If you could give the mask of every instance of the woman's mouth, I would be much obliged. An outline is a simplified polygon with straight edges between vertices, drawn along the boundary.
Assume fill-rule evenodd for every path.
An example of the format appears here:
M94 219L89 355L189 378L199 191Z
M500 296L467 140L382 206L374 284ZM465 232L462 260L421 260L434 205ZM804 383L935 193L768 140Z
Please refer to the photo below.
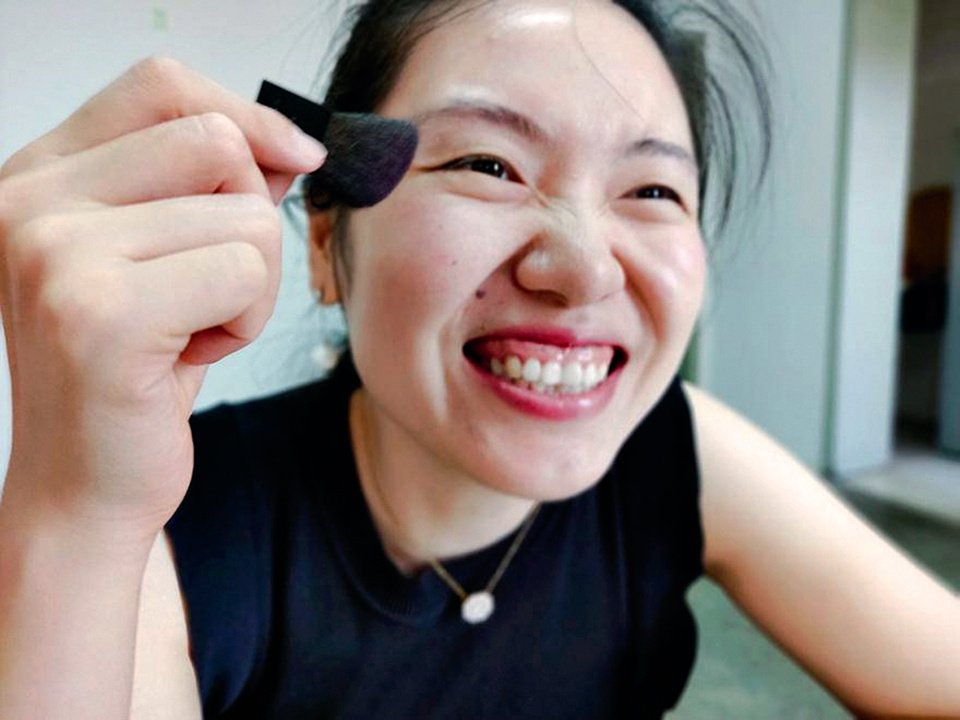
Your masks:
M467 343L464 347L464 355L498 395L513 405L533 414L554 419L567 419L598 411L612 396L612 378L625 362L626 354L620 347L604 344L591 344L568 347L512 338L484 338Z
M469 359L494 375L521 387L549 395L560 394L579 394L593 389L607 378L618 350L608 345L592 345L563 348L533 342L508 339L488 339L469 343L465 348L465 353Z

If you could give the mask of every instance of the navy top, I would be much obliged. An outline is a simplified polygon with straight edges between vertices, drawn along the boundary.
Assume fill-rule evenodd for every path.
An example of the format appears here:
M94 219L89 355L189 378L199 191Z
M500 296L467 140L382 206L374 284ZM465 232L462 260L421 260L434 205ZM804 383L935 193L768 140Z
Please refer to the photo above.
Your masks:
M432 570L405 577L386 556L359 486L349 433L347 400L360 381L348 355L328 379L238 405L222 405L191 417L195 449L195 472L184 501L167 526L187 611L191 656L196 670L205 718L363 718L593 719L620 717L658 718L677 702L692 670L697 640L696 625L684 598L689 585L702 574L702 533L699 509L699 480L689 407L678 376L625 443L600 482L572 499L545 503L495 591L496 611L487 622L471 626L460 618L459 600ZM512 534L497 543L443 564L468 591L485 586L514 538Z

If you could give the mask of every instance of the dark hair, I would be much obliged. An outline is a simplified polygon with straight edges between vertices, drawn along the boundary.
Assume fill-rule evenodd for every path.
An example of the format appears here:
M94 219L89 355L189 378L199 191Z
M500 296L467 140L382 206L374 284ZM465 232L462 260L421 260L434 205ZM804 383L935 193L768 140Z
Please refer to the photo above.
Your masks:
M770 73L770 62L762 40L747 18L731 6L729 0L611 0L634 16L647 30L660 49L680 89L688 113L699 170L700 221L703 226L714 178L720 179L716 197L715 229L719 233L728 223L734 203L735 187L741 176L741 155L748 127L741 123L735 108L744 106L754 111L759 140L755 189L760 187L769 165L772 143L770 94L766 83ZM442 23L490 2L492 0L370 0L352 9L349 38L333 70L324 103L342 112L375 112L390 92L417 41ZM755 102L735 104L721 71L729 65L745 79ZM306 192L309 197L322 195L308 177ZM708 43L717 43L708 63ZM342 234L334 240L341 246Z

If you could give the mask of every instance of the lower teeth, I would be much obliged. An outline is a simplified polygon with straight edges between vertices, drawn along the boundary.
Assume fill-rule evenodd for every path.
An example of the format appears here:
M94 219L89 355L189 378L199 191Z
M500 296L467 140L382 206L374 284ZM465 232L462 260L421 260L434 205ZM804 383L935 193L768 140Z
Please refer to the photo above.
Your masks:
M550 395L556 395L579 394L592 389L596 386L584 387L574 387L559 385L546 386L540 383L532 383L522 380L515 380L505 376L500 377L509 383L532 391Z

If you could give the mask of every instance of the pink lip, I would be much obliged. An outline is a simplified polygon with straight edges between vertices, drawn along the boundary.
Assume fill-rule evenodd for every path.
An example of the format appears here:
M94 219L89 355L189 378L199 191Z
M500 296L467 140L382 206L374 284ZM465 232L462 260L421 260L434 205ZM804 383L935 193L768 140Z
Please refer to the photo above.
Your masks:
M505 327L483 334L482 339L514 339L553 345L560 347L572 347L592 345L609 345L620 348L619 344L611 340L595 338L587 338L581 337L574 331L564 327L523 325ZM473 341L481 339L477 337Z
M529 390L497 376L465 355L464 359L480 381L500 398L516 409L539 418L551 420L569 420L586 418L600 413L611 401L624 363L612 368L608 377L593 389L582 393L566 395L548 395ZM567 348L586 346L611 346L627 357L625 350L622 345L609 339L581 336L575 331L564 327L540 325L515 325L497 329L469 341L467 345L482 340L510 339Z
M526 389L495 375L465 357L465 361L481 382L503 400L516 409L539 418L558 421L588 418L601 412L611 402L622 368L618 367L601 383L590 391L568 395L547 395Z

